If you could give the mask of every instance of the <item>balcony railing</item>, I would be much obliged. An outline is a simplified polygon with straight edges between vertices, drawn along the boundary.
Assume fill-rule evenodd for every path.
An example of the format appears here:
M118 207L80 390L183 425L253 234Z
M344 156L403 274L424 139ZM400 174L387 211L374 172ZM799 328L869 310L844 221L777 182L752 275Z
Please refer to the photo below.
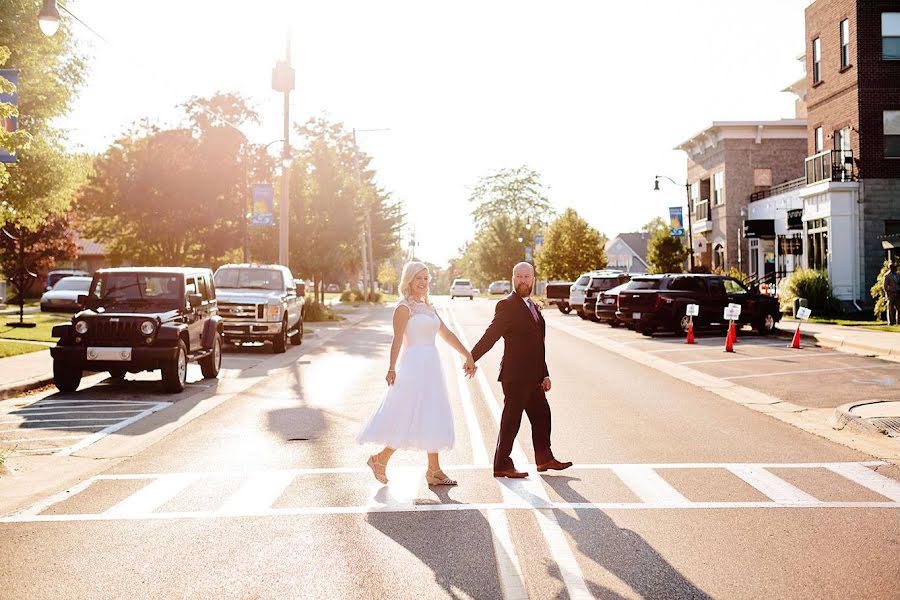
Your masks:
M792 190L797 189L806 185L807 181L805 177L801 177L797 179L790 180L778 185L762 191L751 194L750 201L754 201L777 195Z
M806 185L811 185L823 181L853 181L853 150L826 150L806 159L805 163L806 173Z
M709 200L704 198L703 200L696 202L694 206L694 219L697 221L701 221L705 220L709 218Z

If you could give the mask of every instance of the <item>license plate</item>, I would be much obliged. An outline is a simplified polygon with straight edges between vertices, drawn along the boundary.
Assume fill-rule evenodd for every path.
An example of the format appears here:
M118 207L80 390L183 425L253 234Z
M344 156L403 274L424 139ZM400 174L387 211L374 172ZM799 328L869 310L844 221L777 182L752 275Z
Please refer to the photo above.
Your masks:
M86 355L88 361L130 361L132 357L132 348L128 347L88 347Z
M641 316L641 313L639 312L636 312L632 313L632 318L635 320L640 320Z

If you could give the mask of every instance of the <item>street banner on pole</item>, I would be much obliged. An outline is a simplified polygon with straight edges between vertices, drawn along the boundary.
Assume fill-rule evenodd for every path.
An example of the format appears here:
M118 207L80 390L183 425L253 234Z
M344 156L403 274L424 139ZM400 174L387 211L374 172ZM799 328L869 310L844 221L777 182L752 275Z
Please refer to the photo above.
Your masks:
M533 262L533 250L531 246L526 246L525 249L525 262L529 262L529 263Z
M273 205L274 192L272 184L252 184L252 196L251 225L256 226L274 226Z
M670 234L674 237L683 237L685 234L683 218L683 207L678 206L676 207L669 207L670 225Z
M17 130L18 120L14 115L0 120L0 128L8 132L13 132ZM0 69L0 75L14 85L18 87L18 70L14 69ZM11 94L0 93L0 102L9 103L17 107L18 103L18 92L15 91ZM16 155L0 147L0 163L13 163L17 162Z

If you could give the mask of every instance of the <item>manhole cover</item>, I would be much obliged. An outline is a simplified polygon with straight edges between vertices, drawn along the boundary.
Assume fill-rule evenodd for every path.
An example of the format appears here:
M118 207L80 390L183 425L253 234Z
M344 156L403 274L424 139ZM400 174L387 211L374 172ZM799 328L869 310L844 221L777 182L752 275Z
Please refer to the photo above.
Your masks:
M892 437L900 437L900 418L890 417L884 417L880 418L869 418L870 422L880 428Z

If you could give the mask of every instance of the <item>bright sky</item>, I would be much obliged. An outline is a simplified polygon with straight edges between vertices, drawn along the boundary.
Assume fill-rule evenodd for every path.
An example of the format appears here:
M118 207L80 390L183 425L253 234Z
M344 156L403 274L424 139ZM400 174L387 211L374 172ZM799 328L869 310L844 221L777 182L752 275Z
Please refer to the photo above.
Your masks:
M572 207L607 236L633 230L684 201L684 189L664 182L662 192L650 191L657 172L685 181L686 155L671 148L714 121L793 118L793 95L778 92L803 74L796 57L803 51L805 0L715 0L604 2L467 1L311 2L208 0L69 0L68 8L109 41L108 45L76 23L75 31L91 58L89 79L66 123L75 146L99 153L134 121L148 116L167 126L176 117L174 107L192 96L236 90L251 98L263 117L262 127L247 132L252 140L266 142L281 139L282 98L271 89L271 69L285 51L286 27L291 24L297 83L291 98L292 122L323 114L353 129L390 128L387 132L359 133L359 145L373 157L379 183L405 203L410 229L415 229L419 257L443 265L473 233L468 195L478 178L497 169L525 164L541 172L556 210Z

